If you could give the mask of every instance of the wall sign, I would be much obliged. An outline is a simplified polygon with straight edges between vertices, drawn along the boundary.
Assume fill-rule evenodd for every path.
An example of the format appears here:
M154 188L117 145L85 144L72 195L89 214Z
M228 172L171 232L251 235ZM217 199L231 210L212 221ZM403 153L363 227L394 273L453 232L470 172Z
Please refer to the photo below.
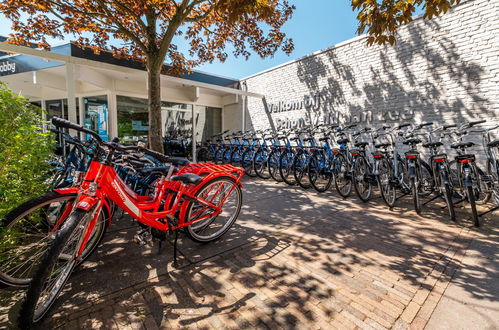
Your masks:
M304 96L302 100L294 101L280 101L276 103L269 103L269 113L277 113L286 112L290 111L303 110L303 109L316 111L320 108L321 96L318 92L317 94L313 95L308 95Z
M5 61L1 61L0 64L0 74L11 74L16 73L16 64L15 62L11 62L7 60Z
M311 125L326 124L365 124L379 122L398 122L409 121L414 118L414 111L411 109L400 109L373 111L364 109L360 107L352 108L350 105L348 113L336 110L333 105L333 98L329 96L324 96L319 93L315 93L317 94L304 96L301 101L280 101L269 104L269 111L273 115L276 125L276 129L297 128ZM305 112L300 116L292 115L291 117L288 113L285 117L279 116L280 113L298 111Z

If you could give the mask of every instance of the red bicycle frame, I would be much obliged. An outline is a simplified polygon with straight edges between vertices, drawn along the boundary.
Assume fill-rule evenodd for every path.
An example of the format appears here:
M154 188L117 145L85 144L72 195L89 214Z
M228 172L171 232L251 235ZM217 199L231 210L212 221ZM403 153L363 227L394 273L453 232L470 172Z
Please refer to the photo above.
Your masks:
M235 188L236 184L241 185L240 181L244 173L244 170L228 165L217 165L210 163L189 165L181 169L179 173L191 173L200 174L204 178L198 185L188 185L175 181L166 181L164 175L160 178L155 190L154 197L138 195L120 178L113 167L96 161L92 161L78 190L78 196L74 208L92 212L92 219L89 224L78 254L81 254L97 221L100 210L108 199L112 201L135 219L145 225L162 231L173 230L190 225L195 222L214 217L221 213L223 205ZM197 191L207 183L219 177L226 177L234 179L235 183L224 196L219 204L215 205L213 201L221 191L222 184L210 199L206 200L195 195ZM199 216L200 212L191 219L185 219L188 207L192 201L204 206L204 210L209 209L209 213ZM178 210L178 222L174 227L169 220L173 220ZM167 208L160 211L162 207Z

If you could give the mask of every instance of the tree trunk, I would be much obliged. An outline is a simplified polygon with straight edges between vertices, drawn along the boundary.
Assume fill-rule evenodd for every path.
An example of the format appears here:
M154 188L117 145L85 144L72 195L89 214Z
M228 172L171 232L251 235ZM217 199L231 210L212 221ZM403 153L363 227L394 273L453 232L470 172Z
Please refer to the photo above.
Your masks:
M158 152L164 153L163 144L162 124L161 109L161 87L160 82L161 70L161 66L151 65L148 68L148 95L149 117L149 148Z

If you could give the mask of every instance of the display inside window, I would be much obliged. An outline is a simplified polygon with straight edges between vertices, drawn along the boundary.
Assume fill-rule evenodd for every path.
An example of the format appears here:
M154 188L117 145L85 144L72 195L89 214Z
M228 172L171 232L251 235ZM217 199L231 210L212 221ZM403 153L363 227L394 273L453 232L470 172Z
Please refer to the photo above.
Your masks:
M106 141L108 140L108 122L107 99L107 95L101 96L95 96L84 98L83 101L85 108L84 127L88 129L92 130L98 133L101 138Z

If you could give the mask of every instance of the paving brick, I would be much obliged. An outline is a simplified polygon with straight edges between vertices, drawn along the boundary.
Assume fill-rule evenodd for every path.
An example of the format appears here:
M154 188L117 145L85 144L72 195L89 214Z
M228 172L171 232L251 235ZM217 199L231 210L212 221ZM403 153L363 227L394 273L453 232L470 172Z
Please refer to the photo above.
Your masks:
M414 302L410 302L400 317L402 320L410 324L418 312L421 306Z

